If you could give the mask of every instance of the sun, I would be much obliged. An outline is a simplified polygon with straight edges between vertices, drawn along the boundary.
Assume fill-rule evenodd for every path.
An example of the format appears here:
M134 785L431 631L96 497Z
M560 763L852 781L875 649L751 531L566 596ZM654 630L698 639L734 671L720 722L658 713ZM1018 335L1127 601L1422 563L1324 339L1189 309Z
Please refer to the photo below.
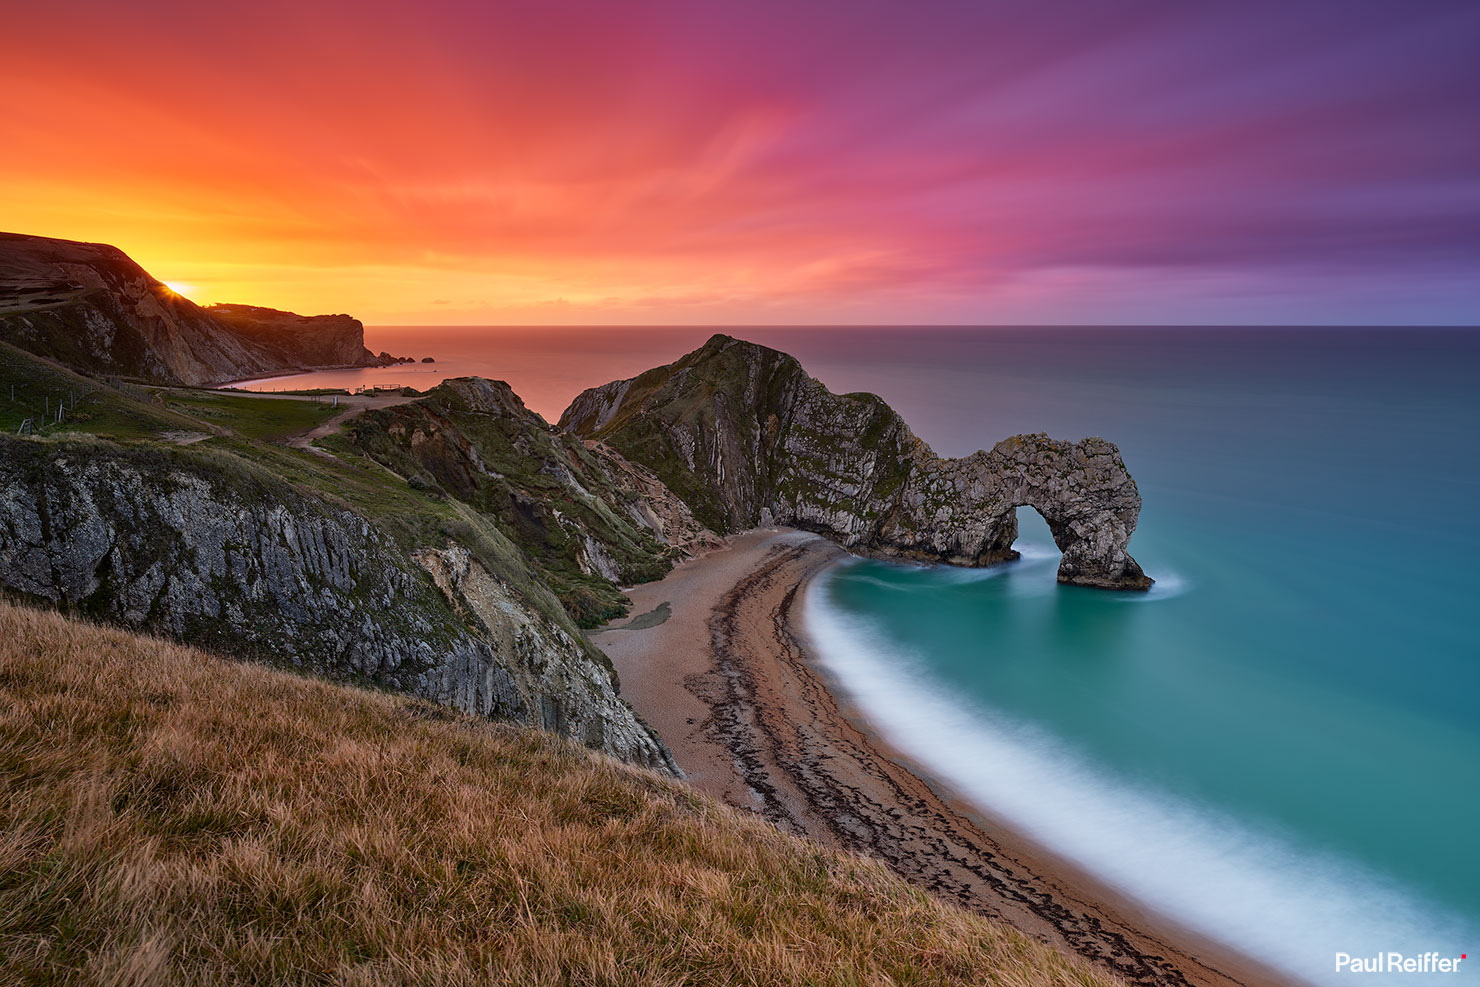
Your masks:
M187 283L164 281L163 284L172 292L183 297L188 297L194 293L196 286Z

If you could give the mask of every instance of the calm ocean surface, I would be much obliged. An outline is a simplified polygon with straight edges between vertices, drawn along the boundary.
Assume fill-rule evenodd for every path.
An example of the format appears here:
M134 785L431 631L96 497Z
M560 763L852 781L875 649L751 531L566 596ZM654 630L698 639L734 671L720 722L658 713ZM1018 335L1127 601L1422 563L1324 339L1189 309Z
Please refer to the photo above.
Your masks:
M980 572L860 561L834 570L809 597L808 624L824 663L883 733L955 788L1154 908L1309 981L1334 982L1334 953L1480 953L1480 402L1480 331L1403 329L769 329L729 331L791 352L834 391L869 390L884 396L941 455L963 455L1016 432L1041 431L1071 439L1098 433L1118 443L1144 498L1132 552L1159 584L1146 596L1056 586L1052 538L1032 509L1021 508L1023 561ZM399 329L367 330L373 349L438 358L437 365L312 375L258 386L377 382L428 386L445 376L474 373L504 379L552 422L577 390L670 361L707 338L708 329ZM1456 976L1414 976L1411 982L1480 982L1480 960Z

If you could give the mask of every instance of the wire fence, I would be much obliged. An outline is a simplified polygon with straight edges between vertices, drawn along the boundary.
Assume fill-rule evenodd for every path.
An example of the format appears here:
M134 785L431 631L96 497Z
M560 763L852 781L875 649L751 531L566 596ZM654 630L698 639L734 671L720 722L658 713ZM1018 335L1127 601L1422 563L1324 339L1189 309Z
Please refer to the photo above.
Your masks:
M111 382L99 383L84 384L61 391L42 392L40 408L35 407L36 393L23 393L17 396L15 383L9 384L9 400L12 405L28 405L14 430L17 436L36 435L41 429L66 423L69 415L74 415L79 404L100 392L104 386L115 387ZM142 388L119 381L120 387L115 389L129 388L142 392Z

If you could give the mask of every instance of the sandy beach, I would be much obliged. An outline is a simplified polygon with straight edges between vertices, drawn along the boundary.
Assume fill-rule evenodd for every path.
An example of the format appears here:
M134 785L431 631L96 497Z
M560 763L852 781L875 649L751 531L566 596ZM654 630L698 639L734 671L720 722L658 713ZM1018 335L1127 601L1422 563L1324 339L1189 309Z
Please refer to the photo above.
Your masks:
M679 566L662 581L632 588L633 615L591 635L619 669L623 694L667 741L692 785L732 805L758 812L780 828L882 859L908 879L972 910L998 917L1040 939L1092 959L1136 984L1221 986L1289 983L1288 979L1141 908L990 816L991 806L968 806L875 735L814 665L807 652L800 603L811 578L844 555L840 547L808 533L771 529L738 535L724 548Z

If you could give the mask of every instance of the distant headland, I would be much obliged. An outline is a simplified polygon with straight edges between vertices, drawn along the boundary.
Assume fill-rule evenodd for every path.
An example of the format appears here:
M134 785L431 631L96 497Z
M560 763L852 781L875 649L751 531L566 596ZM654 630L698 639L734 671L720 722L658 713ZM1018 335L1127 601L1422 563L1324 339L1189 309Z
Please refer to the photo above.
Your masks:
M414 361L366 349L362 322L347 315L304 316L256 306L228 304L201 307L152 276L115 246L0 232L0 339L84 373L120 376L157 384L202 386L310 369L386 366Z

